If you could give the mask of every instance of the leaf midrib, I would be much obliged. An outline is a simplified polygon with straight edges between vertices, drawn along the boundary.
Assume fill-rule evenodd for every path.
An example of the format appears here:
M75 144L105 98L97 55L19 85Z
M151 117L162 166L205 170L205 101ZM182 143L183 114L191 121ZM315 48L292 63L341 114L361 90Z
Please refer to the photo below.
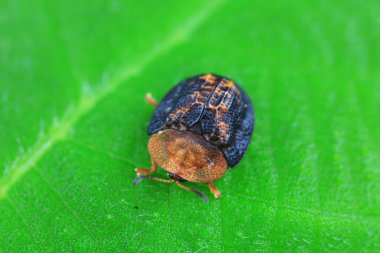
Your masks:
M76 107L68 107L61 121L51 127L47 134L39 138L34 145L25 153L21 156L15 159L8 172L0 181L0 200L5 198L7 194L14 184L18 182L30 169L34 167L41 158L45 155L48 150L58 142L66 140L70 131L82 117L90 112L102 100L110 95L119 87L133 77L137 76L151 63L178 45L184 42L190 38L192 33L220 7L224 4L224 0L217 0L208 2L186 20L160 43L160 47L156 47L146 51L147 53L141 57L139 61L131 67L123 66L110 78L91 91L83 92L82 93Z

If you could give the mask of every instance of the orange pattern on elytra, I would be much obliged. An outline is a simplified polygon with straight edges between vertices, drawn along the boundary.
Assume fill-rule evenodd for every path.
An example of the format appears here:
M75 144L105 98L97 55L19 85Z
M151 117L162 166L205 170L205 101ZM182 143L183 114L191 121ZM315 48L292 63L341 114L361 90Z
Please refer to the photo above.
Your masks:
M210 99L207 107L212 110L215 114L215 126L212 132L208 137L211 138L211 136L218 136L219 143L225 143L229 140L231 132L232 125L228 123L233 119L228 119L230 115L229 111L234 100L235 101L240 104L240 93L233 81L223 78L218 84L215 89Z
M200 117L205 106L215 86L215 82L208 82L212 80L211 75L206 78L201 77L193 82L193 86L196 81L203 80L198 89L186 95L182 101L179 101L178 107L173 110L168 116L167 124L173 128L181 130L187 130L186 124L189 120L189 116L192 113ZM196 121L196 117L190 119Z
M210 83L215 83L221 78L219 78L212 74L207 74L200 77L200 78Z

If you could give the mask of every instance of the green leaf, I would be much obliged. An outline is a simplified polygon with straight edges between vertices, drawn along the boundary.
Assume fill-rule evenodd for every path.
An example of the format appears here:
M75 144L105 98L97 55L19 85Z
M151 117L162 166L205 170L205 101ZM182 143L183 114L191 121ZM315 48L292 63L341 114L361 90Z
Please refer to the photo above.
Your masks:
M379 68L380 39L378 34L380 5L378 1L287 1L159 1L23 1L5 0L0 5L0 252L68 252L75 251L98 252L251 252L255 251L374 252L380 248L380 116ZM170 88L184 78L205 72L213 72L233 78L246 90L254 102L256 117L255 133L246 155L240 164L215 183L222 193L221 200L214 200L205 185L187 184L206 193L211 201L206 205L196 196L173 185L146 180L133 187L134 167L149 167L146 128L154 109L143 101L145 93L151 92L160 100Z

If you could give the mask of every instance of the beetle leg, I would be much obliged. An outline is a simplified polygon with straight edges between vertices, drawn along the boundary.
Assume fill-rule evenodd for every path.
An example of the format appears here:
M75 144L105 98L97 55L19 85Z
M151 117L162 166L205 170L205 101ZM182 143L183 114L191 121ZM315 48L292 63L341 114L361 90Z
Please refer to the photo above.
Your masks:
M158 106L158 102L154 99L151 93L147 93L145 96L145 101L149 104L154 105L152 106L156 107Z
M177 181L175 181L176 185L184 189L192 192L196 194L201 197L204 202L208 202L208 198L200 191L195 189L193 189L183 185Z
M214 194L215 198L220 198L221 196L221 192L214 186L213 186L211 182L209 183L207 183L209 187L211 192Z
M149 169L136 168L135 171L137 175L144 174L151 174L157 171L157 167L158 167L153 161L152 159L151 161L152 167L153 168Z

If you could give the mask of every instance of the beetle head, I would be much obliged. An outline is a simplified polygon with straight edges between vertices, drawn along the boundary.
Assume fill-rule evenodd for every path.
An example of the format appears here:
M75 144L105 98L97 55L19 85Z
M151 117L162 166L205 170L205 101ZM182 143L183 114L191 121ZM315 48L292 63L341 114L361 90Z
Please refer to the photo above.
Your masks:
M160 131L152 136L148 144L148 149L154 163L163 168L167 171L189 181L196 182L211 182L223 176L228 167L227 163L221 151L215 146L209 143L199 134L189 131L182 131L171 129L165 129L167 130Z

